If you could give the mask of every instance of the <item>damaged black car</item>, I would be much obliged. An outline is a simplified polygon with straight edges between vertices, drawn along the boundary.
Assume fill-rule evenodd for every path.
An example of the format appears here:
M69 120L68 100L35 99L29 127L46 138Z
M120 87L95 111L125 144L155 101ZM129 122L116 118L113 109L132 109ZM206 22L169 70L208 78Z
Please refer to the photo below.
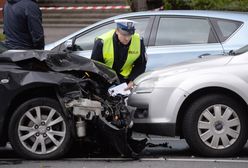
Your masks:
M5 146L8 141L15 151L21 156L28 159L53 159L61 157L70 149L70 145L76 140L82 141L86 139L99 144L106 143L115 149L122 156L128 156L133 153L138 152L133 150L132 145L129 145L130 133L130 129L132 125L132 119L130 110L126 107L123 95L111 96L108 91L108 88L119 83L118 79L114 71L108 68L103 64L75 55L68 53L56 53L45 51L13 51L9 50L0 54L0 97L1 101L0 112L0 146Z

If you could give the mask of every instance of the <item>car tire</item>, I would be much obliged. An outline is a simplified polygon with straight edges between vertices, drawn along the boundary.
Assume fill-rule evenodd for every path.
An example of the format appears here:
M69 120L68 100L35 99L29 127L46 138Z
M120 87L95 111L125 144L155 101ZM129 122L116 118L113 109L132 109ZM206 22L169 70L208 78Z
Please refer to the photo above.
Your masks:
M10 142L14 150L21 156L28 159L54 159L62 156L69 150L71 143L71 135L70 126L67 118L63 112L60 105L56 100L49 98L42 97L44 98L34 98L25 102L24 104L20 105L14 113L11 119L8 132Z
M195 152L203 156L219 157L232 156L238 153L242 149L245 144L247 140L247 126L246 121L247 117L245 112L245 107L241 105L238 101L231 97L224 95L216 94L212 94L201 97L192 103L186 112L183 122L182 128L184 136L191 149Z

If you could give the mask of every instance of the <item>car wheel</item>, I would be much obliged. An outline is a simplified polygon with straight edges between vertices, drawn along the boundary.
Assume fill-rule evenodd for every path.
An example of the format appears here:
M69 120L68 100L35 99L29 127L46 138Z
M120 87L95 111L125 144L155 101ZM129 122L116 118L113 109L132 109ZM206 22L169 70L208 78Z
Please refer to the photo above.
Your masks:
M9 129L9 136L10 142L15 151L21 156L30 159L52 159L60 157L66 153L70 149L71 135L68 120L62 111L60 106L58 102L52 99L48 98L35 98L25 102L25 103L19 106L13 115L10 122Z
M187 111L184 118L183 125L183 133L187 142L192 149L199 154L205 156L219 157L224 156L230 156L238 153L243 147L247 140L247 129L245 108L236 100L230 97L222 95L208 95L200 98L193 102Z

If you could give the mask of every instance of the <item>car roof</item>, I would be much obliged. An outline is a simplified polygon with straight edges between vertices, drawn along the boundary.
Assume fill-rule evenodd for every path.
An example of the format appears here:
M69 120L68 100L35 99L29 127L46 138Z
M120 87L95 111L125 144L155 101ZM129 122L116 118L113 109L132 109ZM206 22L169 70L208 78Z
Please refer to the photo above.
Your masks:
M247 21L248 19L248 13L246 12L225 11L220 11L202 10L167 10L163 11L154 11L136 12L119 15L120 16L124 17L133 16L152 15L168 15L187 16L192 16L209 17L218 18L236 20L243 21Z
M169 15L178 16L184 16L203 17L208 17L224 19L235 20L239 21L246 22L248 21L248 13L246 12L223 11L219 11L199 10L165 10L163 11L152 11L136 12L128 13L115 16L102 20L84 28L57 41L47 45L45 47L46 50L49 50L58 45L80 33L86 30L94 27L100 24L114 20L120 18L126 17L145 16L155 16L160 15L171 16Z

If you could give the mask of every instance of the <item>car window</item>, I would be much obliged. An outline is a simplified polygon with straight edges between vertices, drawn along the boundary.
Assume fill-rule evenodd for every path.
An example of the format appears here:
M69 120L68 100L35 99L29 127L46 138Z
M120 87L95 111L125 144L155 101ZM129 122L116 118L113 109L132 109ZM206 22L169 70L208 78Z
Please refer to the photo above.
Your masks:
M230 20L218 19L212 19L212 21L214 24L216 31L221 42L223 42L231 36L242 24L242 22Z
M174 18L162 18L160 19L157 33L155 43L155 45L159 46L164 45L174 45L193 44L217 43L217 41L214 35L210 24L208 20L204 19L192 18L176 18L172 17Z
M106 25L100 27L81 36L76 39L75 42L76 50L92 50L93 48L95 38L112 29L114 29L116 28L116 24L112 22ZM144 36L145 30L148 24L149 18L135 18L131 20L138 22L135 24L136 30L136 32L140 34L143 38Z
M145 32L148 25L149 19L151 18L137 18L133 19L130 19L138 23L135 24L136 31L140 36L144 38L145 36Z
M76 39L75 41L75 45L77 46L76 50L92 50L95 38L108 31L115 28L115 23L112 22L112 23L102 26L81 36Z

